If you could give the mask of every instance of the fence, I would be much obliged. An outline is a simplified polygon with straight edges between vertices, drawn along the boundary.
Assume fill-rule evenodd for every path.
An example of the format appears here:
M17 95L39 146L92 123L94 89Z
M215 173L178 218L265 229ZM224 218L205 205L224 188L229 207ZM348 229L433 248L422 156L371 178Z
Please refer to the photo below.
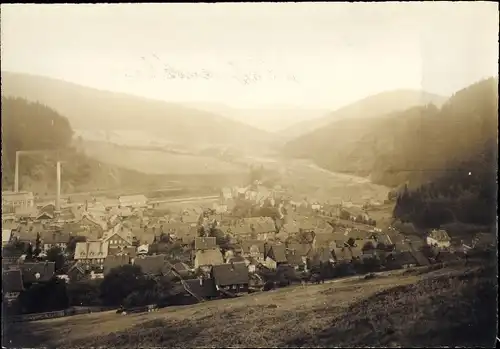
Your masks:
M115 307L75 307L67 309L58 311L49 312L29 314L10 316L7 317L7 321L12 322L20 322L35 321L47 319L64 317L69 316L77 315L86 314L94 312L100 312L107 311L115 309Z

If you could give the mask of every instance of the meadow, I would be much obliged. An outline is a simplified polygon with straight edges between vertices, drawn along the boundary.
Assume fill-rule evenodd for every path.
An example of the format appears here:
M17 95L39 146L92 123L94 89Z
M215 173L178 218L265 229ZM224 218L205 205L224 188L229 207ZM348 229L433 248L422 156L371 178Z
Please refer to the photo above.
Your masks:
M354 346L493 346L496 326L496 296L495 267L458 264L437 270L432 269L396 271L368 278L360 276L337 280L318 285L298 285L272 291L252 294L234 299L223 299L186 306L167 307L157 312L117 316L114 311L10 325L5 334L12 340L11 345L18 347L112 347L116 348L149 347L313 347Z

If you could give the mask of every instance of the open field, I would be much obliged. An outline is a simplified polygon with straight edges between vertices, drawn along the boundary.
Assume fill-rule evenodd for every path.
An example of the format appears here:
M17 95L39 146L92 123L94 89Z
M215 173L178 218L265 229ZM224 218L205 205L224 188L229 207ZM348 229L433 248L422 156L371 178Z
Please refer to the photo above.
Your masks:
M201 347L321 347L346 346L493 346L496 325L495 308L496 292L493 286L495 270L478 266L465 269L463 265L430 272L399 271L386 276L377 276L371 279L349 278L319 285L295 286L264 293L258 293L234 299L219 300L188 306L179 306L162 309L158 312L128 315L118 315L112 312L89 314L22 324L12 324L5 334L12 340L11 345L17 347L51 346L64 347Z
M301 199L306 196L309 199L315 199L323 202L328 201L332 203L339 203L343 200L347 201L351 201L356 204L363 204L369 199L383 202L387 197L389 188L371 183L368 179L352 175L331 172L315 166L308 161L300 160L277 160L279 161L263 164L267 168L273 170L278 174L277 179L278 183L290 189L294 193L297 199Z
M170 153L159 151L138 150L107 144L103 142L85 142L84 148L87 155L100 161L125 168L137 170L145 173L154 174L180 175L187 174L227 174L248 172L247 168L226 162L215 158L202 156Z

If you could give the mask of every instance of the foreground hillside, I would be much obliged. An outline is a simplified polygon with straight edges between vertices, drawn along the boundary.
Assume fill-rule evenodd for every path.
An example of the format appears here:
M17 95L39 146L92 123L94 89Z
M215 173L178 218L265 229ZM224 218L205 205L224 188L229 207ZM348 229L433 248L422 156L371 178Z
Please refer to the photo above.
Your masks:
M113 312L99 313L20 324L11 325L5 329L4 336L10 338L12 346L85 347L245 347L300 347L405 346L409 347L466 346L493 346L496 321L496 304L495 267L470 267L465 269L463 264L432 272L400 271L369 279L357 277L319 285L294 286L269 292L250 295L235 299L220 300L189 306L168 307L157 312L122 316Z
M286 140L291 140L327 126L333 122L343 120L352 120L349 122L365 122L358 119L367 119L376 118L387 114L405 110L417 106L424 106L428 104L440 105L445 101L444 97L417 90L395 90L384 92L364 98L327 114L322 117L311 120L306 120L299 122L284 129L279 132Z
M242 123L207 112L189 108L182 105L143 98L135 96L94 89L59 80L38 76L8 72L2 71L2 94L7 96L20 97L32 101L38 101L67 117L73 129L96 130L127 130L144 131L155 137L159 137L172 143L190 146L204 146L213 144L230 145L241 147L255 147L270 140L270 136L267 132L256 129Z

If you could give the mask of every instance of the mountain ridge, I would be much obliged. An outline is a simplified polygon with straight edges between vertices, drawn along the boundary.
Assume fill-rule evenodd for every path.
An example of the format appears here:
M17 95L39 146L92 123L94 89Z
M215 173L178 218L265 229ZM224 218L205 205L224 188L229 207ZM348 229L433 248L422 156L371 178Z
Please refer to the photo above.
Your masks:
M201 146L217 144L249 148L263 143L267 144L272 139L269 133L238 121L205 111L196 110L179 103L173 103L129 94L98 89L59 79L37 75L2 71L2 93L7 96L19 97L32 101L38 101L52 108L59 113L66 116L74 129L97 129L101 130L126 129L146 131L153 135L162 137L172 142Z
M279 132L289 140L300 137L326 126L332 122L344 119L359 118L369 118L381 116L394 112L401 111L416 106L430 104L440 105L445 101L445 97L420 90L410 89L397 89L377 93L363 98L343 106L318 118L303 121L293 125Z

